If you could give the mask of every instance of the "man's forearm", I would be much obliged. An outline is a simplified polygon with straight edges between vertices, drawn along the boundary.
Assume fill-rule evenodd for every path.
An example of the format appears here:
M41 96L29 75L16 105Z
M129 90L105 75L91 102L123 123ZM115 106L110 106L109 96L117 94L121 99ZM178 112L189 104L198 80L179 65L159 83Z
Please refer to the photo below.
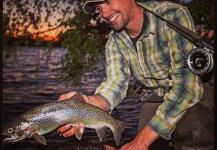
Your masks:
M138 136L139 139L143 141L140 142L144 142L145 145L149 147L152 143L160 137L157 133L153 131L150 127L147 126L145 127L139 132L137 136Z

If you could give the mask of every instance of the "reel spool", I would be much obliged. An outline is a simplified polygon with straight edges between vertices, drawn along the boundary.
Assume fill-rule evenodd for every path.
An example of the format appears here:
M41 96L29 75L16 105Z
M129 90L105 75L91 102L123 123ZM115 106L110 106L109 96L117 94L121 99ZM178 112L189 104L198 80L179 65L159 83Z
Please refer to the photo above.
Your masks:
M187 54L186 63L187 68L193 73L199 75L203 75L209 72L213 69L214 66L213 51L210 51L203 48L196 48L192 50Z

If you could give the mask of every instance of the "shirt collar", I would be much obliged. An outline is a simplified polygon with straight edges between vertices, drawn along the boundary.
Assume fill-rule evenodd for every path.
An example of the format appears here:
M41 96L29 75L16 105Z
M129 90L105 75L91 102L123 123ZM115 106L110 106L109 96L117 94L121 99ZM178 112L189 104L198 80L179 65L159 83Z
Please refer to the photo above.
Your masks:
M148 17L147 22L147 26L145 30L144 29L143 34L140 38L140 39L144 37L146 37L150 34L155 34L156 30L156 17L152 14L148 12L145 11L145 13L147 16ZM117 32L113 31L116 35L120 37L123 36L128 37L126 38L130 39L129 35L127 34L125 30L121 30L123 31ZM144 8L144 7L152 11L154 10L150 7L146 5L144 4L146 3L138 3L138 5Z

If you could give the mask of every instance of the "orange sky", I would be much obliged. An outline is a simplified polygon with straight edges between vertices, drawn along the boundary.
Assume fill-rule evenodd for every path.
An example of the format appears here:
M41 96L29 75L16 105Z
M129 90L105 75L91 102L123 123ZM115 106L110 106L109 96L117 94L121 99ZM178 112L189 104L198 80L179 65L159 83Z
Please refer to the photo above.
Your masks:
M37 36L36 34L33 34L38 32L43 32L42 34L38 34L38 36L44 39L45 41L49 41L52 40L57 41L59 40L57 36L60 32L63 32L67 29L63 27L60 27L52 31L44 32L45 31L46 31L50 28L48 28L44 26L45 27L43 27L36 31L35 30L30 28L29 31L30 32L34 35L32 37L34 40Z
M33 27L33 25L32 26L28 26L29 22L28 20L26 22L25 19L26 19L26 16L22 14L20 14L20 12L17 12L17 8L16 7L12 7L9 5L6 4L6 2L11 0L5 0L5 1L3 1L3 16L4 14L8 15L10 18L8 26L11 26L13 24L13 19L15 19L15 21L20 21L21 22L20 25L17 24L15 24L16 27L16 29L14 30L14 33L13 33L15 35L15 37L18 37L18 36L23 36L23 32L22 31L26 29L30 33L33 34L32 38L36 38L38 35L39 37L43 37L45 41L46 40L47 41L47 40L54 40L57 41L58 40L57 35L61 32L63 32L66 31L66 28L65 27L59 27L59 28L56 28L60 24L57 22L58 19L64 19L65 22L67 19L74 17L74 13L71 12L66 15L65 18L63 18L63 14L61 14L62 11L61 11L61 9L66 9L68 7L68 3L64 3L63 1L62 3L59 3L60 9L56 9L56 11L54 9L50 15L47 21L45 21L46 13L48 8L52 6L49 6L45 8L43 7L40 10L40 11L37 11L38 10L38 6L35 5L26 5L26 6L24 5L26 9L28 7L28 11L31 12L35 15L36 18L39 15L42 17L40 18L40 23L36 25L39 27L36 29ZM72 11L74 9L74 6L70 6L70 11ZM55 28L55 30L50 30L51 29ZM48 3L48 5L52 5L52 4ZM25 28L27 26L29 27L27 29ZM16 29L18 29L19 30L19 32ZM45 32L46 31L49 30L48 32ZM29 17L28 14L27 17ZM50 27L48 27L50 25Z

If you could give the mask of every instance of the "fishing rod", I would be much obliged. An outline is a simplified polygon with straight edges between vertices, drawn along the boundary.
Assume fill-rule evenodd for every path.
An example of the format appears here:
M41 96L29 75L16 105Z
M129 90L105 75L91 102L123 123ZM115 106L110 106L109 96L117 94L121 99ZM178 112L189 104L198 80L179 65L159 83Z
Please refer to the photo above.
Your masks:
M162 17L151 11L146 8L143 8L147 11L153 14L158 18L166 22L168 27L172 28L175 31L187 39L194 44L197 48L193 49L187 54L186 59L186 63L184 66L188 68L192 73L199 75L203 75L209 72L213 69L214 65L214 57L213 59L214 53L214 49L212 44L207 41L206 41L200 36L196 33L177 23L176 22L167 20Z

